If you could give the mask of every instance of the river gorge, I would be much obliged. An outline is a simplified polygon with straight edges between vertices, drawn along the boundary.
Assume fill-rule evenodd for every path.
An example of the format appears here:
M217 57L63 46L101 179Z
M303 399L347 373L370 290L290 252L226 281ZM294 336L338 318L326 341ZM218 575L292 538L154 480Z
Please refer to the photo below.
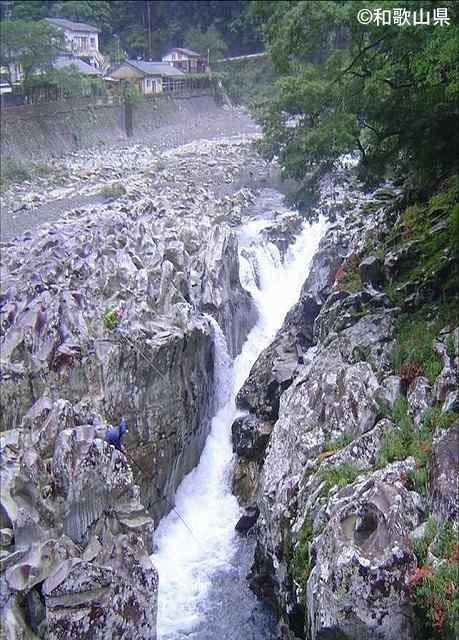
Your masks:
M456 416L459 329L450 323L435 329L434 344L440 366L433 379L419 371L409 379L393 367L398 317L413 304L413 288L403 287L394 301L385 285L399 286L400 274L412 267L418 245L402 246L403 230L394 234L382 254L384 240L399 224L403 193L389 181L369 191L356 177L351 159L345 158L321 177L306 217L285 203L276 162L268 163L257 153L258 128L242 111L221 108L218 118L187 137L185 122L170 145L127 144L89 148L52 160L53 174L9 189L2 195L1 352L1 602L7 639L66 638L177 640L380 639L416 640L409 586L417 566L412 542L423 539L429 512L445 523L455 512L454 488L444 475L457 474L457 425L435 430L422 492L412 479L419 464L414 455L386 457L387 435L396 429L396 412L402 400L409 420L419 428L429 409ZM125 418L128 428L121 451L106 441L107 430ZM420 286L417 292L430 302L436 296ZM443 215L436 211L431 225L442 225ZM445 253L445 265L453 265L453 255Z

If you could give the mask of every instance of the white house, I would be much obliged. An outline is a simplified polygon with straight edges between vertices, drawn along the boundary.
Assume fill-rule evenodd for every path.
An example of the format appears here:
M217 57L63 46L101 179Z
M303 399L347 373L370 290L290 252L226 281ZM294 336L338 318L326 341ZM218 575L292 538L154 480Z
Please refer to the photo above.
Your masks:
M186 75L181 71L164 62L156 62L140 60L126 60L121 66L110 74L112 79L132 82L136 84L143 95L150 95L169 91L181 88Z
M67 49L69 53L76 57L81 58L93 67L100 68L104 65L104 58L99 49L99 36L100 30L96 27L83 23L60 18L46 18L45 20L50 24L63 30Z
M198 53L189 49L183 48L172 48L162 57L162 61L167 63L182 71L190 73L204 73L207 68L207 60L205 57Z

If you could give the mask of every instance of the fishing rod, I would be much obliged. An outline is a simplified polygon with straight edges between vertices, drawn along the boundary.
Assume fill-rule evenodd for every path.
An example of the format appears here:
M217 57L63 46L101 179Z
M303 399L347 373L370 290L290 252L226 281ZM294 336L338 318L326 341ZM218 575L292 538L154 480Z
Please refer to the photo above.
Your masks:
M200 544L199 540L196 537L193 532L175 506L170 502L166 496L161 496L161 493L155 483L155 488L160 498L153 503L153 505L159 502L164 500L168 505L176 514L180 519L189 532L198 544ZM120 451L126 455L126 456L139 470L142 475L146 475L145 471L144 471L131 455L124 449Z

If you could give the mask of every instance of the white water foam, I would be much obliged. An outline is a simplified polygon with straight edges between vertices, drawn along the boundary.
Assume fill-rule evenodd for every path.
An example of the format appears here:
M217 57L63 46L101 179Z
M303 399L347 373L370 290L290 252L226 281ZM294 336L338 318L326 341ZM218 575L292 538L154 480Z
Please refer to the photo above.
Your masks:
M229 565L235 551L235 524L240 516L240 508L230 489L230 477L232 457L231 425L239 413L235 405L235 397L260 352L269 345L291 306L298 300L301 287L307 275L310 263L326 226L322 221L314 225L306 225L282 264L276 247L265 243L259 236L260 224L247 225L241 236L242 249L241 256L241 281L253 296L259 312L259 319L243 346L241 353L232 363L227 353L224 337L217 323L213 321L216 352L217 397L221 407L215 416L198 466L184 478L176 493L176 509L191 530L193 535L174 511L162 520L156 532L157 551L152 557L160 576L158 624L160 640L185 640L197 626L205 624L203 606L214 575ZM253 261L243 256L249 254L256 259L256 278Z

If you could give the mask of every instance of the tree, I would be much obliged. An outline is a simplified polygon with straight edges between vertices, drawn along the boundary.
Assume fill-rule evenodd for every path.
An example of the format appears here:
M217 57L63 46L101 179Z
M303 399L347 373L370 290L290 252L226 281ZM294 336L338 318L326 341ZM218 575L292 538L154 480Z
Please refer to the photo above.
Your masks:
M57 55L65 49L63 34L60 30L55 28L44 21L32 22L21 20L5 20L0 22L0 66L4 66L10 75L10 64L22 64L25 79L38 70L45 70L50 68Z
M210 25L205 31L203 31L196 27L192 27L186 32L185 41L185 46L189 47L204 56L207 56L209 51L211 61L215 61L223 57L227 53L228 48L219 31L214 25Z
M106 94L106 87L103 79L97 76L89 76L81 73L76 65L69 65L68 67L60 68L51 68L39 74L28 76L24 81L24 88L27 93L33 93L34 90L42 89L55 92L66 98Z
M450 26L421 25L401 27L395 24L360 24L357 18L358 11L373 4L356 1L341 2L297 1L269 2L257 0L253 3L253 14L260 21L269 50L277 70L283 74L271 105L259 116L266 134L266 149L269 154L278 156L285 174L300 180L312 169L330 165L342 154L357 151L360 155L362 169L366 176L381 176L388 165L401 171L416 170L419 174L439 177L452 171L457 159L458 75L458 5L453 2L444 1L441 5L449 10ZM377 2L379 9L390 10L400 7L412 12L422 9L432 14L437 2L397 2Z

